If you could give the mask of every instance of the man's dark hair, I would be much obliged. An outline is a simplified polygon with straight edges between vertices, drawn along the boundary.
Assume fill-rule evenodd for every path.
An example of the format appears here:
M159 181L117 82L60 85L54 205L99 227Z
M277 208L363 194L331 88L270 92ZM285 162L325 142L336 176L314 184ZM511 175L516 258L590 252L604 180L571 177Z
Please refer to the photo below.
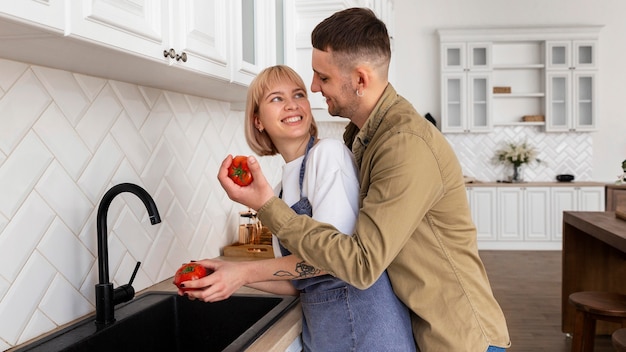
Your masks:
M390 40L386 26L369 8L350 8L335 13L318 24L311 34L312 46L316 49L324 51L330 51L342 57L342 64L352 64L364 59L376 65L388 64L391 57Z

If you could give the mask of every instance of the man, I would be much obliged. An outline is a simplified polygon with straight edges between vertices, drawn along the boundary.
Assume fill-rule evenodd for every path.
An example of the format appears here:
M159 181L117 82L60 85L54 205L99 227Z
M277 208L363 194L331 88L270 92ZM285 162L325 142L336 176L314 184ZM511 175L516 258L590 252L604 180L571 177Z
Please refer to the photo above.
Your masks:
M427 120L421 117L405 99L399 96L387 80L391 52L386 26L369 9L351 8L334 14L319 24L312 33L313 52L312 63L314 74L311 90L322 93L327 101L329 114L349 118L351 122L346 128L343 139L353 152L360 172L360 208L355 231L352 236L344 236L333 227L296 214L282 201L274 196L272 189L263 176L255 159L251 156L248 161L255 180L249 187L238 187L227 176L227 169L232 160L231 155L224 160L218 178L231 199L257 210L259 218L281 241L284 246L307 262L357 287L367 288L387 269L396 295L411 309L414 336L421 351L503 351L510 344L505 318L492 293L487 276L477 251L476 230L471 219L461 168L453 151L441 133Z

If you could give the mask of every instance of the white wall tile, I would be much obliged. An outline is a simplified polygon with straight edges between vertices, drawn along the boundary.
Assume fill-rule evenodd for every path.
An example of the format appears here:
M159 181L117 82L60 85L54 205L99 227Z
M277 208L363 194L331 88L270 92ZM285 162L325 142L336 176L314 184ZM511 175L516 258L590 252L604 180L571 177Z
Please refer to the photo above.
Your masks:
M132 165L134 169L139 171L143 170L150 156L150 151L148 147L144 142L139 133L136 129L126 112L122 112L111 130L111 133L117 143L123 151L127 159Z
M128 116L132 119L135 129L138 129L142 126L150 111L149 107L146 102L143 95L138 86L137 85L122 82L112 81L110 83L113 90L116 94Z
M98 95L108 82L107 80L101 78L74 73L73 75L86 97L92 102L96 99Z
M84 297L61 275L57 275L52 282L47 290L45 295L42 299L39 309L57 325L65 324L73 320L78 316L82 316L88 314L93 311L95 307Z
M56 218L46 232L37 247L38 250L73 287L77 291L84 281L96 258L80 241L60 219ZM71 252L71 256L67 255Z
M24 139L12 152L11 156L4 162L0 168L0 196L0 213L10 218L14 215L20 205L32 190L38 180L45 171L48 166L53 160L53 156L37 136L31 131Z
M113 125L118 116L122 112L122 108L108 84L100 92L92 103L89 108L75 128L83 140L88 146L93 153L96 150Z
M12 218L10 222L0 235L0 276L13 283L18 277L23 267L33 253L34 249L41 239L52 222L55 216L53 211L37 193L31 193L20 209Z
M0 100L0 137L0 148L4 153L9 154L29 131L32 125L41 114L47 107L52 100L31 70L27 70L6 94Z
M36 310L20 336L19 335L18 343L26 342L28 340L34 338L51 330L55 328L57 325L40 311ZM0 349L2 349L2 345L0 340Z
M4 91L10 90L13 85L19 78L29 67L29 65L19 62L4 59L0 59L0 88Z
M55 158L63 167L73 180L77 180L91 158L91 153L80 137L76 132L55 103L53 102L34 125L33 129L48 148L53 153Z
M47 203L71 230L73 233L79 233L91 212L93 205L78 186L59 164L55 160L42 176L35 188L37 191Z
M75 126L84 112L88 107L90 102L72 73L65 71L37 66L33 66L33 71L39 80L44 86L69 123L73 126Z
M35 252L21 268L21 274L13 283L10 289L0 302L0 314L3 318L0 321L0 338L11 344L16 344L20 335L30 320L37 306L46 292L55 275L55 270L43 257Z
M113 174L124 158L123 152L115 142L111 136L107 136L98 149L93 155L78 181L78 185L90 201L94 204L99 203L101 197L104 193L109 182Z
M151 244L152 239L143 228L140 223L142 219L140 218L136 218L130 210L125 209L121 214L112 231L114 231L119 239L132 256L139 261L146 256ZM158 231L159 223L151 227L154 234ZM147 217L144 217L145 221L147 221Z

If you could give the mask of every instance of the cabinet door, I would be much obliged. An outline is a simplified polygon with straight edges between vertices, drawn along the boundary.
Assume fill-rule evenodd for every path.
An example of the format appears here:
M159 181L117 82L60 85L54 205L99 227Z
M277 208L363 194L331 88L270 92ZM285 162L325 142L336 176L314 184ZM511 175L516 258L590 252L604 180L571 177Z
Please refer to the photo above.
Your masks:
M552 187L551 191L552 211L552 240L562 240L562 227L563 211L573 211L578 209L578 194L574 187Z
M450 72L455 71L459 72L463 71L467 68L466 61L466 56L465 43L446 43L441 45L441 55L442 61L441 66L441 70Z
M449 133L476 132L488 132L492 129L491 114L491 86L490 73L486 72L476 73L471 72L469 73L446 73L442 74L442 132Z
M66 1L62 0L49 0L45 1L37 0L23 0L19 1L0 1L0 17L16 18L27 21L32 25L46 29L58 30L62 33L64 31L66 23L65 11L66 7Z
M475 42L466 43L462 42L457 43L443 43L441 46L441 56L442 60L441 67L442 71L452 72L471 71L486 71L491 70L491 43Z
M181 64L186 68L230 80L231 70L230 48L231 38L231 33L228 19L231 13L230 0L186 0L171 3L171 21L174 35L172 47L178 53L186 53L187 61Z
M442 98L443 102L442 107L442 132L466 132L466 109L467 105L466 98L466 73L446 73L442 75Z
M550 232L551 231L550 222L551 215L549 210L550 208L550 188L546 187L528 187L523 190L524 198L524 212L525 216L524 223L524 239L534 241L545 241L551 239Z
M596 110L596 74L592 71L582 71L576 70L573 74L573 84L572 105L572 128L577 131L588 130L595 130Z
M578 191L579 197L578 210L583 211L605 211L605 191L604 187L580 187Z
M164 49L170 48L168 6L167 0L136 0L131 3L123 0L81 0L72 2L70 35L81 37L115 49L148 58L165 62L169 61L164 56Z
M567 70L572 67L571 54L571 41L547 41L546 44L546 69L560 69Z
M593 41L573 41L573 57L572 55L573 66L578 69L596 69L597 59L597 48L596 50L597 41L591 40Z
M275 63L276 32L275 5L275 1L245 0L238 0L232 2L234 9L233 31L234 35L233 47L234 51L233 81L239 83L246 85L250 84L256 75L266 67Z
M467 68L471 71L487 71L491 70L492 66L491 43L475 42L471 42L467 44Z
M470 132L487 132L491 130L491 85L490 74L486 73L468 73L468 100L467 115L468 121L467 125Z
M555 72L548 72L546 75L547 84L546 91L546 131L567 131L571 129L571 98L572 94L571 89L571 74L567 71L557 71Z
M497 191L498 204L497 209L498 219L497 217L498 227L498 240L515 240L519 241L523 240L524 226L524 212L523 193L521 188L513 187L500 187Z
M496 216L495 217L496 205L496 188L492 187L470 187L468 190L468 195L470 207L472 215L472 219L477 229L477 239L485 241L493 241L497 240Z

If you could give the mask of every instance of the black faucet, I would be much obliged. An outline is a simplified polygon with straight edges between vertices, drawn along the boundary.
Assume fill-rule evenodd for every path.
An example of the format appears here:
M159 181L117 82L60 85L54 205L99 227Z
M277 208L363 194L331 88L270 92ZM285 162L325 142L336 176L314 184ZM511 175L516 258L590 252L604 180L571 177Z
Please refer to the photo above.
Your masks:
M114 312L115 305L131 300L134 296L135 292L132 283L141 263L137 263L129 283L113 289L113 285L109 280L108 249L107 222L107 215L109 207L113 199L119 194L125 192L129 192L134 194L142 200L149 214L152 226L161 222L160 216L154 200L144 189L137 185L129 183L123 183L114 186L105 193L99 205L97 216L98 270L99 268L99 283L95 286L96 304L96 325L109 325L115 321Z

